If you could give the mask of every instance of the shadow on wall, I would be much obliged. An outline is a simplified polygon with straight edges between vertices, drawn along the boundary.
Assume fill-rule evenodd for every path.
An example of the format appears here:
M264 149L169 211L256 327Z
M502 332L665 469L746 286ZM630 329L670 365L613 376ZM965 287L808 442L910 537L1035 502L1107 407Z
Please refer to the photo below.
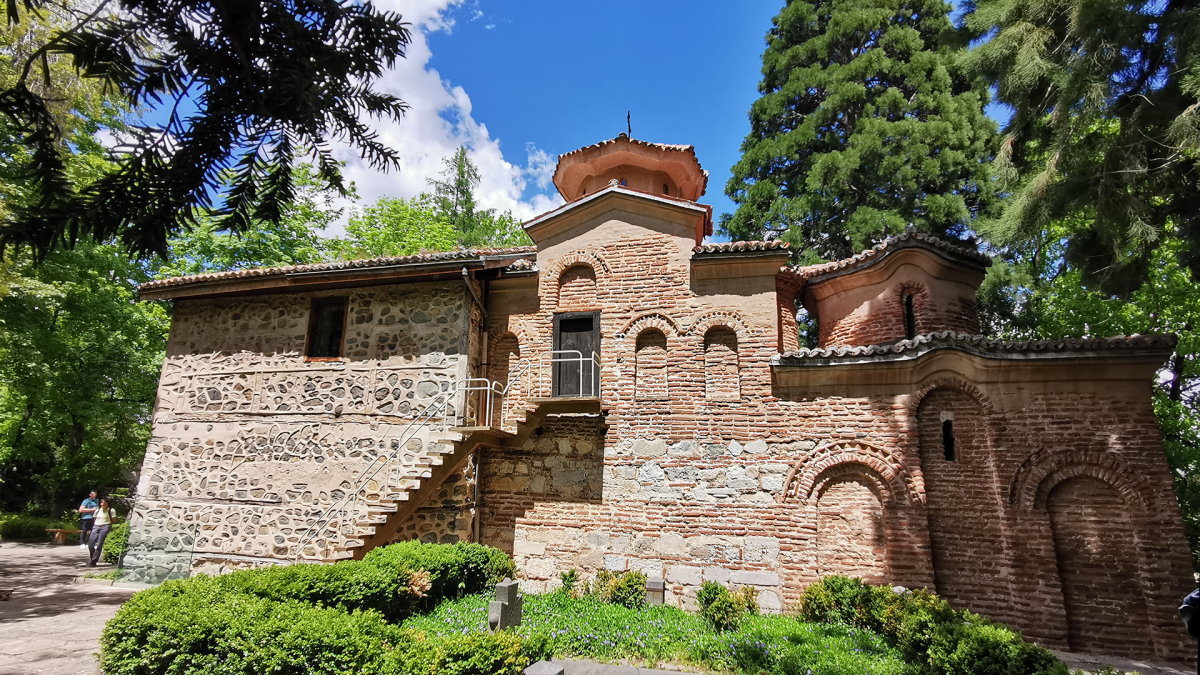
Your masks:
M603 477L604 430L600 416L563 416L550 418L519 448L485 448L481 466L482 518L480 534L482 542L512 554L516 521L537 504L562 502L600 504L602 499Z

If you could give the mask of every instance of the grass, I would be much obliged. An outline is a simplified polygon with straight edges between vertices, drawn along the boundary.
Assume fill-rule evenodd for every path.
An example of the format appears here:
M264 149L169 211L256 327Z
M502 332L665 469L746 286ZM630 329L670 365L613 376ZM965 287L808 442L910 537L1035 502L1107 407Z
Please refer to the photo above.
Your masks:
M120 579L121 570L117 569L114 569L103 572L88 572L83 575L84 578L88 578L112 580L115 581Z
M717 634L701 617L676 608L661 605L634 610L589 598L573 599L562 592L524 596L523 622L517 632L523 637L544 640L554 657L579 658L607 662L627 661L653 667L663 663L676 663L716 671L752 674L769 673L784 675L898 675L909 670L902 658L875 633L841 626L803 623L789 616L748 616L737 631ZM436 635L485 631L489 596L477 595L442 603L433 613L408 619L405 626Z
M72 519L54 518L7 512L0 514L0 539L5 540L30 541L38 542L49 541L52 536L44 530L49 529L79 529L79 519ZM78 535L68 535L68 541L78 540Z

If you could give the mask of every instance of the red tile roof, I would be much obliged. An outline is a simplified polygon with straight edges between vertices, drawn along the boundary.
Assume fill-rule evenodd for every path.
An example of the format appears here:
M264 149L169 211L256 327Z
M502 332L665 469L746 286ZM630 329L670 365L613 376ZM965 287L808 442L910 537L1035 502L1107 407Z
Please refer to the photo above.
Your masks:
M1125 351L1169 355L1177 343L1176 335L1160 334L1050 340L1012 341L991 340L985 336L947 331L922 335L892 343L863 346L840 346L812 349L802 349L773 357L772 366L809 366L850 361L886 361L909 360L940 349L951 349L991 358L1035 359L1042 358L1065 358L1099 352Z
M493 249L464 249L456 251L435 253L426 253L404 256L330 262L313 264L226 271L170 278L148 282L139 286L139 290L146 291L197 284L258 277L268 277L299 273L361 269L428 262L440 262L477 259L488 256L527 253L531 255L536 253L536 246Z
M771 241L740 241L703 244L692 249L695 254L719 254L768 251L786 251L791 247L789 243L777 240Z
M903 233L886 239L872 247L850 258L811 266L793 268L796 273L810 281L834 273L845 273L871 265L883 259L890 252L904 248L916 246L928 249L959 260L986 268L992 265L990 257L984 254L940 239L932 235L922 233L909 229Z

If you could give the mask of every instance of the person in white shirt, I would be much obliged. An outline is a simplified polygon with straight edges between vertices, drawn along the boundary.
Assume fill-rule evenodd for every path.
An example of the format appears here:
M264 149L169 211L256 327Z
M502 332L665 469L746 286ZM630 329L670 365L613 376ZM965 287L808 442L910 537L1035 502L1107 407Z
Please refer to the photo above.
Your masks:
M94 513L94 525L88 543L90 554L89 567L94 567L99 563L104 543L116 518L115 509L111 508L106 499L100 499L98 507Z

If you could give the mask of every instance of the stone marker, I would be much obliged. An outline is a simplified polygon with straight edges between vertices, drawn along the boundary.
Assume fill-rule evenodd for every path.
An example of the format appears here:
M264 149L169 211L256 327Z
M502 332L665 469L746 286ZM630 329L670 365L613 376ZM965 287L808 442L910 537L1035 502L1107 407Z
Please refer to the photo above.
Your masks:
M665 583L663 579L659 578L649 578L646 583L646 601L648 605L663 605L665 594Z
M539 661L532 664L523 670L524 675L565 675L565 669L563 665L554 663L547 661Z
M489 632L495 632L509 627L520 626L523 600L518 591L518 582L506 578L496 585L496 600L489 603L488 618Z

